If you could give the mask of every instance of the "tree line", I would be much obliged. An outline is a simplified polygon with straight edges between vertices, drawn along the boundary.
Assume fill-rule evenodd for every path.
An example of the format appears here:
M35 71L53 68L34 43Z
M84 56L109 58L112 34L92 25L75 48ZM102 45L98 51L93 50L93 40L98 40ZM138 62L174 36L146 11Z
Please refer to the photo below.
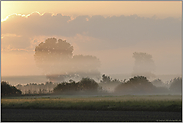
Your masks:
M24 85L19 84L15 86L11 86L11 85L4 81L1 82L1 96L10 95L32 94L74 94L78 93L79 94L100 93L105 93L103 92L109 93L122 95L125 94L182 94L182 78L178 77L173 79L169 87L163 86L156 86L159 85L164 85L162 84L163 82L159 79L157 79L151 82L145 77L143 76L135 76L127 81L125 80L112 79L110 76L106 76L105 74L102 75L102 79L98 84L94 79L88 78L83 78L79 81L69 80L69 82L56 83L50 82L42 83L38 84L34 83L31 83ZM112 88L111 90L108 88Z
M102 80L99 82L94 81L97 79L97 81L100 79L101 75L98 69L100 66L100 61L97 57L89 55L73 55L73 51L74 49L72 45L65 40L53 38L49 38L44 41L46 42L42 42L37 46L35 48L35 52L34 56L35 60L37 66L43 70L43 72L49 80L49 82L37 84L38 83L31 83L24 85L19 84L15 86L11 86L5 81L1 82L2 91L1 95L29 94L40 94L63 93L74 93L79 92L83 93L90 92L106 92L118 94L142 94L177 93L181 93L182 89L182 78L174 78L171 82L170 87L166 87L164 83L159 79L155 80L151 82L146 78L154 77L153 70L154 72L155 65L151 55L146 53L136 53L138 52L133 53L133 58L135 58L135 63L134 70L132 74L134 77L129 79L128 81L124 80L112 79L111 77L104 74L102 76ZM70 80L68 82L64 80L71 78L75 80ZM62 82L58 84L58 82Z

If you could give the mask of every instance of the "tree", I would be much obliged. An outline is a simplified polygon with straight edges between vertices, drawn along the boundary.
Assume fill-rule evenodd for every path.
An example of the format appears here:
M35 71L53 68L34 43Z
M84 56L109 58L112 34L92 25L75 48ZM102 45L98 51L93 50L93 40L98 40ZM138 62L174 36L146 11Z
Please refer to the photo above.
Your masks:
M73 81L70 83L64 82L59 84L55 87L53 91L55 92L53 93L75 93L79 91L78 85L80 84L78 83L77 83L74 81Z
M171 92L176 93L178 93L182 94L182 78L178 77L179 78L174 78L172 84L171 82L170 88L169 88Z
M125 83L122 83L118 85L115 89L116 94L117 93L128 94L143 94L154 93L154 92L156 89L155 85L154 87L152 83L148 81L146 77L142 76L136 76L132 78Z
M53 82L57 81L63 81L68 77L70 78L78 76L82 78L83 77L94 77L98 78L100 77L100 73L98 70L99 65L100 67L100 63L99 59L94 56L85 55L87 56L79 55L77 55L73 56L73 46L64 40L58 39L58 42L56 38L47 38L44 44L42 41L35 49L35 55L34 55L37 66L41 68L44 72L49 80Z
M133 70L134 70L132 74L134 76L145 76L149 78L150 77L154 77L156 76L152 73L155 69L155 65L154 62L152 58L152 55L146 53L138 52L140 53L135 52L134 54L133 52L133 58L135 58L135 64Z
M108 83L112 81L112 77L111 79L110 76L106 76L104 73L102 76L102 80L100 82L104 83Z
M73 46L72 46L64 40L60 39L59 38L57 42L57 39L55 38L49 38L44 41L46 42L42 42L37 46L36 46L35 50L35 54L34 56L37 66L41 68L50 80L51 78L50 74L51 75L66 75L69 71L69 67L70 67L68 63L69 63L71 58L72 58L73 52Z
M3 81L1 83L1 96L10 95L20 95L22 92L15 87L8 84L7 82Z
M95 80L88 78L82 78L82 79L79 83L79 87L82 91L87 92L97 92L99 87L98 83L96 82L95 81Z
M54 89L54 93L70 93L85 92L97 92L99 88L99 87L98 83L93 80L94 79L87 78L83 78L78 82L76 83L75 81L71 80L70 79L70 83L66 82L61 83L57 85Z
M111 77L104 74L102 75L102 79L99 84L102 88L103 89L106 91L111 92L113 92L116 87L121 83L121 81L117 79L112 79Z

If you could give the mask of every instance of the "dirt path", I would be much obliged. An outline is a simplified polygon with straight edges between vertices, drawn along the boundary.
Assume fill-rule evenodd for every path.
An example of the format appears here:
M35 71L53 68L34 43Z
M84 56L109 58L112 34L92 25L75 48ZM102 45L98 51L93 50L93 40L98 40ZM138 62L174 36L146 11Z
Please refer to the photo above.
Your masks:
M1 109L1 121L79 121L77 122L82 121L180 121L178 122L182 121L182 113L180 112L158 112L138 111L97 111L77 110L54 110L48 109L50 110L44 109Z

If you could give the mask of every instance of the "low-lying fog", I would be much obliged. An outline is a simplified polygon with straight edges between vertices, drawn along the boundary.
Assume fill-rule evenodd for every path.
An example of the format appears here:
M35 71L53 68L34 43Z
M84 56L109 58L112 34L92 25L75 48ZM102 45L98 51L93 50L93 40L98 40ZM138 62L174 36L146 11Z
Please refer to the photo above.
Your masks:
M82 92L86 89L88 93L88 89L93 93L90 89L92 88L97 92L99 91L103 93L128 94L164 94L173 93L178 86L178 92L180 92L182 86L180 85L181 75L174 74L170 75L156 75L156 63L153 59L153 55L143 52L134 52L130 55L134 60L133 68L130 74L111 74L101 73L100 68L104 62L101 62L99 58L93 55L84 54L76 55L73 54L74 49L72 45L65 40L53 38L49 38L35 47L34 59L37 67L41 69L43 74L42 76L20 76L2 77L2 81L8 81L9 84L14 85L19 89L25 94L48 93L57 92L64 93L70 90L73 92ZM175 88L170 86L176 81ZM95 83L93 88L91 83ZM111 64L110 66L115 66L115 64ZM90 83L89 85L86 83ZM67 89L64 91L62 90ZM88 79L84 78L90 78Z

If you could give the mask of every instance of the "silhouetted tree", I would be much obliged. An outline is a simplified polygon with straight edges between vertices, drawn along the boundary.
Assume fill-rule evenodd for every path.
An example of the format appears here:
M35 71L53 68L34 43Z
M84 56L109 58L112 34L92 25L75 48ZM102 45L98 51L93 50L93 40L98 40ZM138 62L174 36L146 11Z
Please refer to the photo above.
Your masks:
M102 80L99 82L104 83L120 83L121 81L117 79L112 79L111 77L104 74L102 76Z
M55 83L51 82L48 82L44 83L38 83L40 84L34 83L30 83L25 85L21 85L21 84L16 85L16 89L17 88L23 92L21 93L29 94L33 94L31 93L35 94L38 93L36 94L41 93L50 93L54 90L52 89L57 85Z
M99 84L102 88L104 90L109 92L113 92L116 86L120 84L122 82L120 80L116 79L112 79L111 77L104 74L102 75L102 79Z
M22 90L23 88L24 87L20 84L19 84L15 86L17 89Z
M96 82L95 81L95 80L88 78L82 78L82 79L79 83L79 89L81 89L83 91L88 91L97 92L97 91L99 87L98 83Z
M53 93L75 93L75 92L79 91L78 84L79 86L79 83L75 83L75 81L73 81L70 83L64 82L59 84L55 87L53 91L55 92Z
M10 95L20 95L22 92L15 87L8 84L7 82L3 81L1 83L1 96Z
M170 88L169 88L171 92L176 93L182 94L182 78L178 77L179 78L174 78L172 84L171 82Z
M54 89L54 93L69 93L84 92L98 92L98 89L100 89L98 83L93 80L94 79L86 78L82 78L82 80L80 80L80 81L76 83L76 82L71 80L70 83L66 82L61 83L57 85Z
M111 79L110 76L106 76L104 73L102 76L102 80L100 82L104 83L108 83L112 81L112 77Z
M152 73L155 69L155 65L154 62L152 58L152 55L146 53L138 52L140 53L135 52L134 54L133 52L133 58L135 58L135 64L133 70L134 70L132 74L134 76L145 76L149 78L150 77L154 77L156 76Z
M125 83L122 83L115 88L115 92L123 94L143 94L154 93L156 89L155 85L154 87L152 83L148 81L146 77L142 76L136 76L132 78Z
M52 89L53 82L47 82L45 83L46 89L49 93Z

